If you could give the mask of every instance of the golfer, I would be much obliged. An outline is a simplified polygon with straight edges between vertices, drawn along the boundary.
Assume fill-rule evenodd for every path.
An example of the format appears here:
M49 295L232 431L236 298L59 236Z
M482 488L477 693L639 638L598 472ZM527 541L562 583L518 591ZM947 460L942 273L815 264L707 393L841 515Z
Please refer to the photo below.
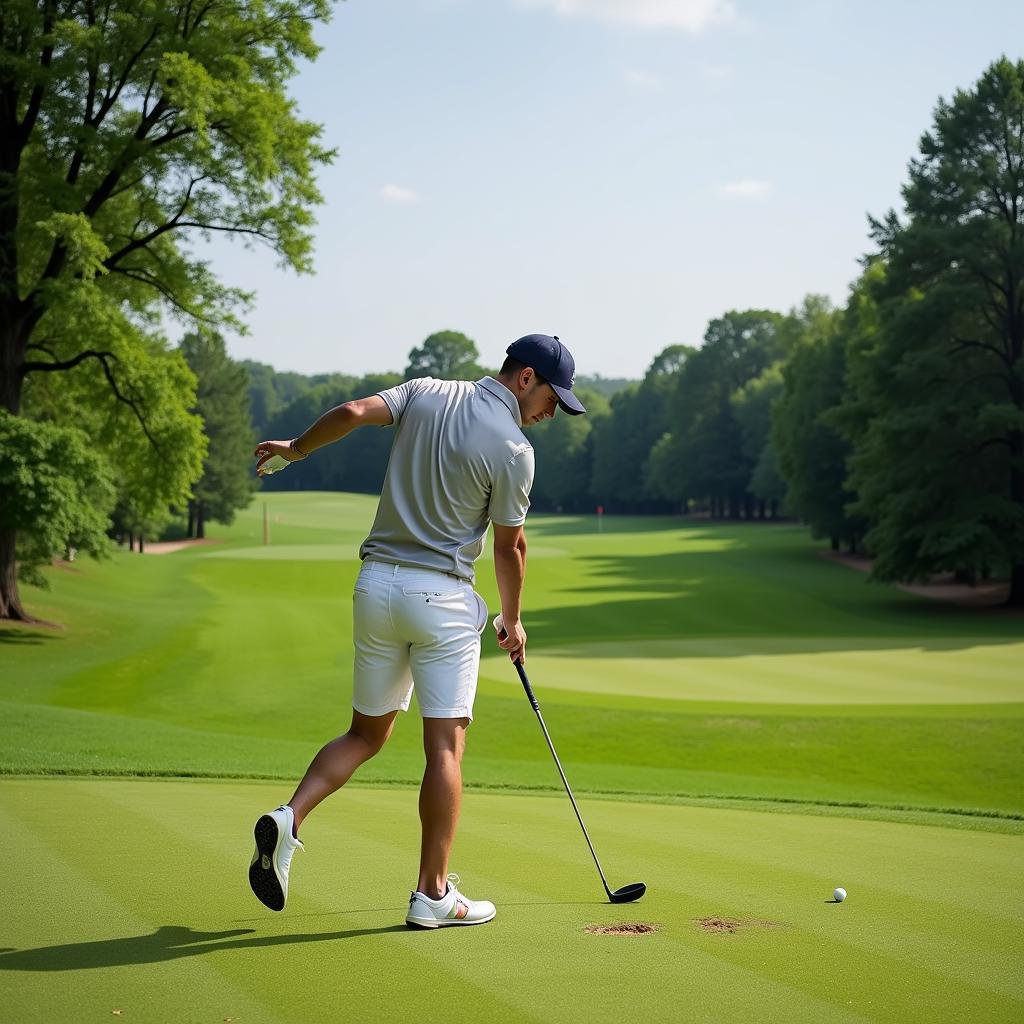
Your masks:
M419 378L330 410L294 441L262 441L256 449L258 475L276 471L361 427L393 425L397 428L375 521L359 552L362 564L353 590L354 667L351 727L319 751L289 802L260 817L255 826L256 849L248 873L253 892L272 911L285 908L292 855L303 847L297 831L310 811L349 780L358 767L379 752L390 736L398 711L407 711L414 688L422 717L426 763L419 798L422 833L418 880L410 898L406 925L421 928L485 923L496 915L493 903L464 896L447 870L461 804L461 762L477 689L481 636L489 617L485 602L474 592L474 563L481 554L488 525L493 525L494 563L505 633L498 641L513 661L525 660L526 636L520 617L526 558L524 527L534 473L534 453L522 430L555 415L556 407L574 416L586 411L572 392L575 360L557 337L532 333L513 342L498 376L471 382Z

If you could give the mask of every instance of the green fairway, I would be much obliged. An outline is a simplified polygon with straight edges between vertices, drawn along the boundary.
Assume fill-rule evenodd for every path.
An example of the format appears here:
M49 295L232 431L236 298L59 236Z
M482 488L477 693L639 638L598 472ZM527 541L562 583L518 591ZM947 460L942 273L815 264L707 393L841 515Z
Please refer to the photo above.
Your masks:
M592 517L542 517L531 522L525 619L530 636L529 672L576 788L674 799L693 797L872 805L874 814L902 807L977 812L964 822L974 827L1017 827L1024 812L1024 620L999 612L966 612L864 581L861 575L821 559L798 526L684 525L670 520L607 517L600 532ZM143 773L294 778L325 738L348 725L351 670L351 584L358 567L356 551L376 508L372 496L276 493L266 498L270 545L263 546L263 500L257 500L230 528L212 527L213 544L162 556L118 554L111 562L52 570L51 592L25 591L31 606L65 630L1 628L0 769L8 772ZM478 786L555 787L559 782L512 668L488 638L466 765L467 783ZM416 782L422 757L416 720L401 721L387 750L360 775L366 781ZM480 563L479 589L497 611L493 571L486 556Z
M453 865L468 891L499 905L496 922L461 934L414 935L400 927L418 846L415 786L423 765L417 714L402 716L386 749L306 824L293 897L283 916L262 911L244 884L254 817L286 797L318 746L349 724L351 674L351 587L376 500L358 495L274 494L267 497L270 545L263 545L263 498L228 528L212 527L212 543L166 555L127 555L51 569L52 591L23 590L29 608L64 628L0 627L0 807L15 848L14 893L0 943L4 986L17 1020L103 1019L249 1021L329 1020L421 1018L424 988L446 991L443 1015L455 1020L1004 1020L1019 1015L1024 804L1024 620L1011 612L960 609L882 586L822 558L801 527L615 518L532 518L524 619L530 638L527 670L613 887L643 879L651 892L628 908L608 905L517 674L488 636L464 769L468 792ZM650 921L656 932L629 936L588 935L585 925ZM202 776L210 780L46 779L43 775ZM497 612L493 571L485 555L477 588ZM839 883L851 892L843 906L824 902ZM723 918L726 932L705 932L698 918Z
M525 1022L578 1020L1005 1021L1024 1013L1018 837L894 824L593 800L583 806L614 886L643 879L651 890L640 904L608 906L566 799L539 796L468 794L455 865L469 893L482 891L500 907L495 922L474 928L410 933L402 924L418 846L415 790L350 788L321 810L303 831L307 850L295 859L290 906L278 916L260 906L245 886L246 837L254 811L282 799L282 787L250 782L0 781L5 834L19 837L9 848L9 883L0 964L6 1014L13 1021L122 1020L151 1022L284 1022L428 1020ZM654 924L650 935L591 935L586 926ZM827 901L838 883L851 894L841 906Z

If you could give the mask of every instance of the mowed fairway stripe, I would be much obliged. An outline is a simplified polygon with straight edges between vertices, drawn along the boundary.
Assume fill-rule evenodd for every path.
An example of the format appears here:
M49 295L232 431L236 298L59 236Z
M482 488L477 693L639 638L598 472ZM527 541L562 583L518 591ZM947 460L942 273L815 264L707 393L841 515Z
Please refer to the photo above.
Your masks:
M168 899L145 900L160 883L149 876L135 843L118 841L120 829L114 786L76 782L7 782L0 785L0 824L5 836L18 838L5 844L7 864L0 946L0 986L4 993L5 1018L26 1023L112 1019L116 1009L125 1020L223 1020L226 1015L249 1020L274 1020L247 990L221 974L211 958L194 955L195 949L220 944L241 928L201 921L204 915L187 916Z
M255 788L240 796L221 785L69 780L62 782L4 782L2 791L31 829L44 834L57 816L63 818L56 832L65 844L69 833L93 836L96 843L67 844L68 870L51 871L37 895L35 910L59 922L68 892L80 901L85 919L109 917L113 923L97 945L64 928L62 950L51 950L23 937L38 919L29 914L10 968L19 1020L71 1020L86 1011L107 1016L114 1007L145 1021L221 1020L303 1022L337 1020L340 1006L354 1019L380 1021L421 1013L424 993L434 992L447 1020L477 1022L483 1005L502 1019L539 1020L504 1003L500 995L451 969L450 953L425 944L404 926L405 902L395 899L395 884L382 900L379 881L367 870L331 874L318 878L315 870L281 915L262 908L248 889L245 876L251 850L252 806L264 810L267 802ZM75 982L51 986L55 1009L51 1015L34 1017L34 985L13 971L52 960L67 960ZM94 1003L83 1002L78 979L86 970L105 979ZM387 863L387 843L376 842L372 853L375 864ZM47 798L17 792L23 786L39 787ZM460 994L449 1006L449 993Z
M501 1021L765 1019L801 1020L1006 1020L1024 1010L1022 983L1011 967L1021 956L1019 838L890 824L588 800L582 808L612 885L645 880L651 891L638 905L607 905L568 801L552 798L467 793L454 864L468 895L494 899L500 914L492 925L432 933L408 932L401 924L419 847L415 789L348 788L315 812L302 830L308 851L295 857L290 907L280 915L262 909L245 886L253 818L287 794L267 783L7 780L0 787L8 829L26 829L32 840L14 848L16 874L26 880L26 895L12 906L20 953L0 956L43 957L27 950L63 943L73 964L92 954L95 939L119 939L104 954L108 967L51 975L48 1019L79 1019L83 1006L108 1014L114 985L128 1006L147 1006L146 1021L222 1020L247 998L246 1020L319 1021L339 1018L369 1020L424 1019L424 999L442 1007L444 1019ZM31 1020L39 978L14 971L6 977L17 1019ZM585 924L651 922L661 929L650 936L616 937L586 934ZM226 935L155 951L153 935L160 926ZM713 916L740 920L736 934L707 934L694 921ZM823 902L840 882L851 891L843 906ZM183 1015L182 1006L210 1009L210 1016ZM86 973L100 978L91 989L78 983Z

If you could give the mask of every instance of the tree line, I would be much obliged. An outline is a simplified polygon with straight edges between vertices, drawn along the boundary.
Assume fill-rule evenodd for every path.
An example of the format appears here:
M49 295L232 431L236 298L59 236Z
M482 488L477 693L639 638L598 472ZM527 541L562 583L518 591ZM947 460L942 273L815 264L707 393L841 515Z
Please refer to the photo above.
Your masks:
M198 535L210 519L226 520L252 497L251 444L263 435L292 436L333 404L415 375L477 376L484 372L470 338L442 331L412 350L404 373L308 380L229 360L219 333L240 327L251 296L223 285L188 243L194 236L221 232L265 245L298 273L311 270L317 170L334 157L321 143L322 126L301 120L286 90L301 61L315 59L314 28L330 16L329 0L270 0L258 5L44 3L7 5L0 27L0 401L0 619L26 619L16 580L46 581L40 569L72 548L102 558L113 534L154 536L176 514ZM1001 58L971 88L939 102L903 189L903 209L871 221L873 248L841 309L811 295L795 311L731 310L709 324L701 345L669 345L637 382L578 381L591 416L554 418L532 432L540 463L534 506L562 511L687 512L765 519L785 510L808 522L815 534L872 554L877 579L911 580L950 570L967 579L1008 573L1011 604L1024 604L1024 67ZM388 431L361 431L345 444L267 481L265 486L378 489L390 440ZM164 327L168 316L186 324L185 338L174 344Z

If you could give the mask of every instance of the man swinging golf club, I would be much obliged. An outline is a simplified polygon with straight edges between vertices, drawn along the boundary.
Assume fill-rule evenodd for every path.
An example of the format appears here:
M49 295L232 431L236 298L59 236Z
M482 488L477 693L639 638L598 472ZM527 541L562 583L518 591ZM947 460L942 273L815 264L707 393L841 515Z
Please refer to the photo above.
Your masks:
M293 441L262 441L256 449L258 475L272 473L365 425L397 427L375 522L359 553L363 563L354 587L353 634L355 647L351 727L319 751L289 802L261 816L255 826L256 849L248 873L253 893L273 911L285 908L292 855L302 847L297 830L312 809L346 783L360 765L375 755L389 738L397 713L408 709L413 688L422 714L426 763L419 798L422 837L418 880L410 898L406 925L421 928L485 923L496 915L494 904L462 895L447 870L461 804L461 760L477 687L481 636L489 613L474 589L474 562L482 552L488 524L493 526L494 563L504 626L498 642L514 662L525 660L526 635L520 617L526 558L524 526L534 474L534 453L522 430L555 415L557 407L574 416L586 411L573 392L574 358L557 337L532 333L511 344L499 375L470 382L421 378L332 409Z

